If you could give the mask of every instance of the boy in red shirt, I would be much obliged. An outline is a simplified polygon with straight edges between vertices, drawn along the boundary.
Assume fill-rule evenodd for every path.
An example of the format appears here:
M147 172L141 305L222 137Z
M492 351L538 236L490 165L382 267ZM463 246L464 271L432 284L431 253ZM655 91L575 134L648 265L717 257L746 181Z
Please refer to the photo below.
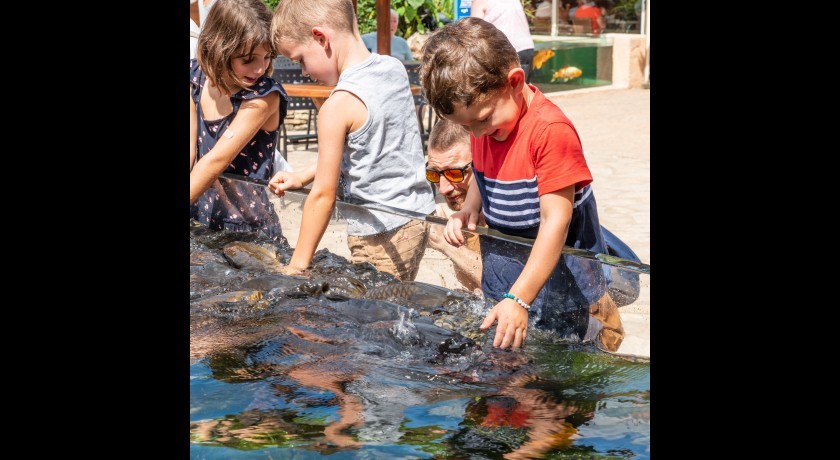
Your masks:
M493 346L519 348L525 339L531 311L536 325L557 331L562 337L578 342L596 338L596 345L614 352L625 336L616 305L607 292L608 276L599 263L578 257L560 256L564 245L604 254L608 253L606 239L599 222L597 208L590 184L592 177L585 160L578 135L571 121L534 86L527 84L515 50L502 32L491 24L479 18L464 18L441 29L426 42L422 59L421 81L428 101L440 117L462 125L470 131L474 178L461 210L450 216L444 234L445 241L456 246L465 242L462 226L474 231L482 210L488 226L505 234L534 239L526 264L511 255L521 251L515 243L495 238L482 238L482 290L489 299L501 299L486 317L480 328L485 330L498 320Z

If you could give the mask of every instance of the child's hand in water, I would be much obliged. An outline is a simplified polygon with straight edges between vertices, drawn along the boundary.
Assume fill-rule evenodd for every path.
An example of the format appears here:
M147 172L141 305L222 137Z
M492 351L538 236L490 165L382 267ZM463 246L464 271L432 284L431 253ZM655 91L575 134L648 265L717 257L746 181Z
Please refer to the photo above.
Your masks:
M496 320L498 322L493 343L493 347L499 347L503 349L510 347L514 349L521 347L524 343L527 334L528 322L528 311L523 308L511 299L505 298L496 304L494 308L488 313L480 327L481 330L487 330Z
M298 175L293 172L287 171L279 171L269 180L268 189L280 197L284 196L285 191L291 189L299 189L303 187L302 181Z
M281 269L281 273L288 276L294 276L309 277L311 271L310 271L309 267L302 268L294 266L290 263Z

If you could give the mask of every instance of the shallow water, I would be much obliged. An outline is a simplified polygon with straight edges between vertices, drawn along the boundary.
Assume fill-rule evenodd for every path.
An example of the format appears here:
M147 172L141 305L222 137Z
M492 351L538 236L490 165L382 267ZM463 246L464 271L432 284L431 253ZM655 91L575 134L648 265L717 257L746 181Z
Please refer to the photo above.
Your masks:
M458 382L446 378L437 383L430 374L415 370L384 366L354 380L345 380L339 392L300 382L286 375L272 375L230 383L215 379L208 360L198 360L191 365L190 437L192 458L313 458L332 453L339 458L499 458L507 454L529 454L546 458L649 458L650 429L649 366L645 363L634 363L594 350L567 345L553 345L536 352L534 373L523 378L491 384ZM348 416L357 421L336 437L329 428Z
M321 249L315 259L312 277L304 280L272 274L272 264L249 260L246 269L229 262L243 256L230 250L235 238L208 234L191 238L190 458L319 458L327 453L333 458L650 458L650 362L611 355L586 345L565 342L549 332L530 331L526 348L515 351L494 349L486 343L492 332L475 334L487 306L479 295L417 285L391 291L390 301L364 297L364 291L377 292L394 284L392 276L350 264L344 258ZM248 241L276 254L277 261L286 262L291 253L287 242Z

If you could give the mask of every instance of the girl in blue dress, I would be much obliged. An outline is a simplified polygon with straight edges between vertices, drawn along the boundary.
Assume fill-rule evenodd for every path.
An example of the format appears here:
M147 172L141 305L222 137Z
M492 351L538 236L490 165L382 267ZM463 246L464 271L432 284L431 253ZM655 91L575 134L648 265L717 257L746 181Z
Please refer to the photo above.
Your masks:
M269 33L272 13L262 0L218 0L208 14L198 40L197 59L190 59L190 217L215 230L263 232L267 237L276 238L281 235L279 220L265 191L265 187L218 177L224 172L265 180L270 179L274 172L274 152L278 131L287 111L288 97L280 84L271 78L273 60L276 55Z

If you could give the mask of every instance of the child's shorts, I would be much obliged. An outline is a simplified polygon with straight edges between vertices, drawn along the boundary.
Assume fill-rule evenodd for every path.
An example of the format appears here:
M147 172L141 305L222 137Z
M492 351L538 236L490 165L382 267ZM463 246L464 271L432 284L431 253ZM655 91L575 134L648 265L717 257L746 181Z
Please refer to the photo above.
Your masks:
M373 235L361 236L348 235L347 240L351 255L351 263L359 263L368 262L375 266L378 270L392 274L401 281L413 281L417 276L422 258L428 242L429 230L429 224L423 221L411 220L409 222L392 230Z

